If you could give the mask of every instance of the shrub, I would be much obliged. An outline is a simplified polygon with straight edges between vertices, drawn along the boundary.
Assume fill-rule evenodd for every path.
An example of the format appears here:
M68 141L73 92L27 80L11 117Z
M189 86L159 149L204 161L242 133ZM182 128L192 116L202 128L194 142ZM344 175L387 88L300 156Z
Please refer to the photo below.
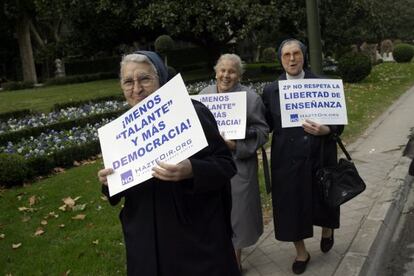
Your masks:
M396 45L393 52L393 56L395 60L396 61L400 63L405 62L410 62L412 59L414 55L414 47L411 45L402 43L397 45Z
M209 56L205 48L197 47L192 47L190 48L186 48L170 50L168 53L168 64L174 67L178 72L182 72L189 71L197 69L206 68L209 60Z
M22 109L20 110L12 111L10 112L0 113L0 120L7 120L11 118L20 118L29 115L33 113L30 109Z
M273 62L272 64L264 63L250 64L246 65L245 69L245 73L243 75L243 79L246 80L252 81L261 79L264 75L270 75L276 76L280 75L283 71L283 68L277 63Z
M372 67L372 65L369 57L362 53L358 52L351 52L342 56L338 61L338 72L342 79L346 82L353 83L358 82L366 78L370 74Z
M2 84L3 89L4 91L19 90L30 88L33 88L34 86L34 82L27 81L23 81L23 82L18 81L16 82L7 82Z
M60 103L54 104L52 110L55 111L59 111L59 110L71 107L77 107L82 106L87 104L103 102L110 101L123 101L125 100L124 96L120 94L121 95L115 95L105 96L97 98L86 100L73 101L62 103Z
M174 77L177 73L177 72L175 68L171 66L169 66L167 67L168 71L168 78L170 79Z
M41 176L46 175L51 172L54 167L54 161L52 157L44 155L40 156L38 156L27 159L26 161L29 172L28 173L28 179L33 178L37 176Z
M276 50L272 47L267 47L269 48L265 48L262 53L262 60L263 62L267 62L271 63L276 61L277 53L276 55Z
M77 83L89 82L91 81L107 79L116 78L118 77L117 73L111 72L103 72L99 73L82 75L75 75L63 77L57 77L49 80L45 82L45 85L59 85Z
M85 60L85 59L80 60L72 59L65 59L64 61L65 71L67 76L78 75L92 74L96 74L102 72L110 72L117 73L119 72L121 57L119 56L115 56L113 57L103 57Z
M154 45L156 51L162 54L164 54L170 50L172 50L174 46L174 42L172 38L170 36L166 35L161 35L155 40Z
M60 167L69 167L73 166L73 161L79 161L84 160L99 153L101 151L99 141L93 141L88 143L76 146L66 148L52 154L53 158L54 165Z
M13 154L1 153L0 156L0 185L4 185L7 187L9 187L22 184L25 179L27 179L28 173L28 168L25 159L21 156L17 154Z

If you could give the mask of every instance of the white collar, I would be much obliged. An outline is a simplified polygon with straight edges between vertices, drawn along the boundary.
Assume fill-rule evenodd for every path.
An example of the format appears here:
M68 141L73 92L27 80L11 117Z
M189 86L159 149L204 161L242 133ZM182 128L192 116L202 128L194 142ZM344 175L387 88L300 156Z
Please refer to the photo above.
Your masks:
M290 75L286 72L286 78L287 80L298 79L303 79L305 75L305 72L302 70L300 74L294 76Z

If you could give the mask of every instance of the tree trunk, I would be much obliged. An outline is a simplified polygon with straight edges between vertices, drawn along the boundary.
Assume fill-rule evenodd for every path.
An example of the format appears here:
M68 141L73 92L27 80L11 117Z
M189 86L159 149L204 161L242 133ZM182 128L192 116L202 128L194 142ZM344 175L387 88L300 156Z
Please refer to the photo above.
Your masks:
M18 20L16 23L16 31L19 47L22 66L23 76L23 80L32 82L37 83L37 78L34 60L30 34L30 20L25 12Z
M260 61L261 53L261 45L258 45L256 49L255 57L254 60L255 62L259 62Z

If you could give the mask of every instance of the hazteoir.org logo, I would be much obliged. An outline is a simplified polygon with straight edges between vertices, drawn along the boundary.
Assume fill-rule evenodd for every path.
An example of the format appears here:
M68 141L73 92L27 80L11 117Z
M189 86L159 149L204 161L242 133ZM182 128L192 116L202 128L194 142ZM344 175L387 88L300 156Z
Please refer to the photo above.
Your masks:
M293 122L298 122L299 121L299 117L298 114L290 114L290 121Z
M132 170L129 170L121 174L121 179L122 185L125 185L133 181L134 179L132 174Z

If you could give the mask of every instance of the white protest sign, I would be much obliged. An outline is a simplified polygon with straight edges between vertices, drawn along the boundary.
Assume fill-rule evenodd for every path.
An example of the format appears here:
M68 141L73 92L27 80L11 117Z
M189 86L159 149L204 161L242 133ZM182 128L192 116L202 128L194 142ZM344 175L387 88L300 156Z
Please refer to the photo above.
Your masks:
M246 94L245 90L240 92L234 92L210 94L193 95L191 98L201 102L212 112L216 120L220 132L225 138L229 140L244 139L246 130Z
M332 125L345 125L348 123L344 91L342 80L324 79L300 79L298 80L287 80L279 81L279 87L280 103L282 126L284 128L301 126L304 121L308 119L321 124Z
M161 161L176 164L196 153L208 145L201 125L181 76L178 74L166 84L122 115L113 121L98 129L99 138L105 167L114 169L114 173L108 176L109 192L111 196L145 181L152 177L152 168L156 165L156 161Z

